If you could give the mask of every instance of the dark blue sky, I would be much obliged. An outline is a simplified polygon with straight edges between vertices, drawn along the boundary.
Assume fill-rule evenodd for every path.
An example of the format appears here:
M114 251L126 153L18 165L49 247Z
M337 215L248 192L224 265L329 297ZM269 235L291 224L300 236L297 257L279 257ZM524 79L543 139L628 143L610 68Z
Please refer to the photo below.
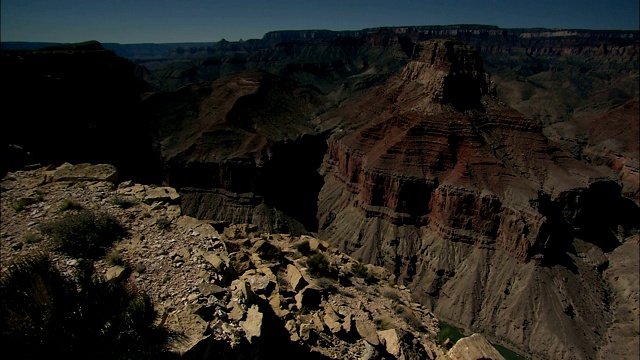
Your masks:
M1 29L0 36L3 41L77 42L89 40L124 43L162 42L213 42L223 38L230 40L261 38L265 32L274 30L305 29L354 30L370 27L412 25L482 24L499 26L503 28L524 27L537 27L575 29L639 29L639 0L596 1L592 0L540 0L536 1L458 0L385 0L322 0L247 0L225 1L199 0L1 0Z

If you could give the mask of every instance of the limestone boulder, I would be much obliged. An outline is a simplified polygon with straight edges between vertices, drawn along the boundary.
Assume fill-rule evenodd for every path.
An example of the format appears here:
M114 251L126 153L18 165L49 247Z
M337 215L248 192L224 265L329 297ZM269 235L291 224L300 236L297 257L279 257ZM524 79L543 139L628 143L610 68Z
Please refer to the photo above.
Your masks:
M493 347L485 337L479 334L474 334L470 336L461 339L447 352L445 359L450 360L475 360L479 359L494 360L505 360L503 356Z
M84 163L73 165L69 163L65 163L56 169L52 171L52 178L53 182L64 181L78 182L83 181L102 181L114 183L118 180L118 172L114 165L106 164L101 164L93 165L88 163Z
M248 310L246 320L240 322L241 327L244 329L247 340L252 343L256 342L260 338L262 334L262 330L263 322L264 315L260 311L257 305L252 305Z

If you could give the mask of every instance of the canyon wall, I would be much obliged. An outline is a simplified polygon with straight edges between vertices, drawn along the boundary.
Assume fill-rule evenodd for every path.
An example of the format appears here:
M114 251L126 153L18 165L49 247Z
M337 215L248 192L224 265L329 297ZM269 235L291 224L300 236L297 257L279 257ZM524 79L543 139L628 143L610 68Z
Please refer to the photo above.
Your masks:
M443 318L464 327L489 334L511 346L540 357L593 359L613 318L608 308L611 291L601 276L606 253L618 247L623 236L614 233L618 226L637 229L638 206L621 195L622 185L608 168L587 166L545 139L540 124L503 104L492 93L477 52L456 41L437 40L418 44L412 59L403 72L369 94L322 117L317 124L335 129L328 141L329 147L321 172L326 178L318 199L319 235L363 260L388 267ZM466 101L457 103L459 93Z

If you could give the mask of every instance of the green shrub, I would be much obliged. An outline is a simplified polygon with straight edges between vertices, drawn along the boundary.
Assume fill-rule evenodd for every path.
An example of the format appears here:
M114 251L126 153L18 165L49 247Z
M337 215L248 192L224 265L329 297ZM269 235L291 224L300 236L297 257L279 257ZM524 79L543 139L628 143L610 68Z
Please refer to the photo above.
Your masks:
M382 295L387 298L395 301L399 300L399 296L398 292L394 289L385 289L382 291Z
M325 277L321 277L316 280L316 284L322 289L326 291L328 293L335 293L337 292L337 288L334 281L330 279Z
M29 205L36 203L36 199L35 198L27 197L23 197L19 199L12 205L12 206L15 211L18 212L23 210Z
M112 199L112 203L117 206L123 209L126 209L134 206L138 203L136 199L134 198L121 196L119 195L115 195Z
M22 240L24 244L28 244L37 243L41 241L43 239L41 234L34 232L30 232L26 234L25 234Z
M120 252L116 250L112 250L107 256L105 260L106 263L111 266L119 265L123 265L124 261Z
M165 231L169 231L170 230L171 222L169 219L163 216L159 218L158 218L155 223L158 228Z
M307 266L309 271L311 275L315 277L319 277L328 275L329 271L329 264L324 254L318 253L307 258Z
M110 284L97 276L90 262L82 262L83 269L77 272L76 278L68 278L57 271L46 255L25 259L12 265L0 281L0 339L4 346L4 353L19 354L22 359L62 358L77 359L170 359L165 344L175 335L164 329L153 326L156 314L148 297L131 285Z
M297 251L301 253L302 255L307 256L310 254L311 250L309 242L305 240L297 245L296 247Z
M365 279L368 277L368 270L365 264L364 264L360 262L356 262L351 265L351 272L354 276Z
M96 212L88 210L81 210L80 212L71 214L66 214L59 220L44 224L41 231L46 235L50 236L51 241L54 248L67 254L74 257L83 257L95 259L103 255L106 249L116 240L126 234L126 230L114 216L105 212Z
M60 207L60 211L75 210L80 210L83 208L81 204L74 200L69 199L65 199L62 203Z

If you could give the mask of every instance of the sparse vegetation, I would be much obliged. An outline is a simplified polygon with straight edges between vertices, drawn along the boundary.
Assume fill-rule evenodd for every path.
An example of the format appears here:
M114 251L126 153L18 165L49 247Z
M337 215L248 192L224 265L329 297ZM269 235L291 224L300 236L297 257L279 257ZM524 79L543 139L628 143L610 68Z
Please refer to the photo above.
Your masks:
M354 263L351 266L351 273L355 276L360 278L367 279L369 275L368 274L368 270L366 266L366 265L359 261Z
M83 206L78 202L74 200L70 199L65 199L62 203L60 207L60 211L75 210L79 210L83 209Z
M115 195L112 199L112 203L117 206L123 209L126 209L134 206L139 202L134 198L130 197L126 197L119 195Z
M42 235L36 232L29 232L23 236L22 240L24 244L29 244L41 242L43 238Z
M169 231L171 226L171 221L166 217L163 216L156 219L155 225L160 229L164 231Z
M311 250L310 246L309 241L305 240L297 245L296 248L299 253L305 256L307 256L310 254Z
M106 263L112 266L118 265L122 265L124 264L124 260L121 255L120 251L113 249L107 256L105 260Z
M36 198L27 197L23 197L19 199L12 205L12 206L15 211L18 212L24 210L27 206L32 204L36 202Z
M391 319L387 316L383 315L379 315L374 318L374 322L377 330L386 330L392 328L392 323Z
M146 267L145 265L141 263L137 263L135 266L134 271L140 274L144 273L146 271Z
M60 358L83 359L172 359L165 346L174 334L153 325L156 315L148 296L129 285L108 283L96 276L91 262L80 262L74 278L70 279L57 271L47 256L42 254L34 258L22 260L13 264L0 280L0 339L4 345L4 353L19 354L22 359Z
M395 301L399 300L399 296L398 292L394 289L391 289L387 288L382 291L382 296Z
M88 210L82 210L78 213L66 214L59 220L44 224L41 230L44 234L49 236L53 245L56 249L74 257L83 257L95 259L103 255L106 249L117 239L126 234L126 230L114 216L105 212L96 212Z
M335 284L335 281L330 279L326 277L321 277L316 280L316 284L322 289L324 290L328 293L335 293L337 292L337 288Z
M329 271L329 263L324 254L320 253L316 253L318 254L314 254L307 258L307 266L309 271L311 275L315 277L319 277L328 275Z

